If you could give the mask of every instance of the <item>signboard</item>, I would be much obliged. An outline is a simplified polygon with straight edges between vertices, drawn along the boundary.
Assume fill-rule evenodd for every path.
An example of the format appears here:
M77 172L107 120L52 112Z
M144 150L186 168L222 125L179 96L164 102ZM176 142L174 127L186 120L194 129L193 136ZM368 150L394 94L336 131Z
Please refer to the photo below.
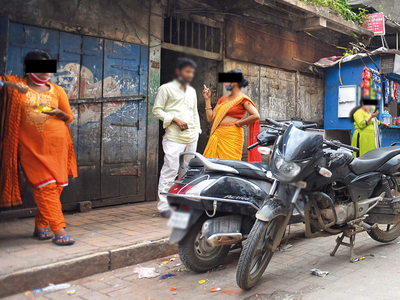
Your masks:
M371 31L377 36L385 35L385 21L384 14L382 13L373 13L375 14L370 14L369 13L368 18L364 19L364 28Z

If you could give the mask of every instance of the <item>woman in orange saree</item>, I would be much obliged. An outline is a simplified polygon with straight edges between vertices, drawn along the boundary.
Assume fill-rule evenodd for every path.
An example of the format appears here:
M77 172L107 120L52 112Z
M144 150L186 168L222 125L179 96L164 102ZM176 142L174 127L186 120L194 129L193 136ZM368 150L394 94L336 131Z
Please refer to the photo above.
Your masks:
M28 73L26 77L10 76L0 76L0 92L3 96L0 102L0 168L0 207L10 207L22 204L21 193L21 181L19 177L18 163L20 163L25 179L33 191L35 201L38 207L35 220L34 236L40 240L53 239L53 234L45 229L49 226L55 237L52 241L58 245L70 245L75 242L65 231L65 223L60 200L60 196L64 186L68 185L68 176L77 177L77 168L72 141L67 123L73 121L73 116L66 93L60 86L48 82L50 73ZM39 61L52 59L47 52L37 50L27 54L24 61L24 66L34 61L32 65L40 65ZM44 103L48 111L38 111L38 105Z
M247 86L248 82L244 77L242 73L239 69L233 69L227 73L236 73L241 75L241 82L224 83L226 90L231 91L230 95L221 97L218 101L216 107L212 109L210 100L211 96L210 90L204 86L203 95L206 102L206 110L208 121L213 123L212 129L208 143L204 152L204 156L210 158L241 160L244 142L244 127L249 125L249 134L248 145L252 144L256 142L256 137L259 132L259 123L258 121L260 117L256 106L252 100L241 92L241 88ZM255 148L248 152L248 161L261 161L261 156ZM244 118L247 113L248 117Z

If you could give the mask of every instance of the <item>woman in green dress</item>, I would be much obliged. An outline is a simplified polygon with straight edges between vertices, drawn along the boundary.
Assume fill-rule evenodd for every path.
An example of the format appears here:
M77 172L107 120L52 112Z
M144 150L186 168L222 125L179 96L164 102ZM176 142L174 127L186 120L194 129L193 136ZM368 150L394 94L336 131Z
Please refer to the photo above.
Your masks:
M371 105L365 105L363 98L361 101L361 105L353 109L350 114L350 121L354 123L355 128L352 140L352 146L359 148L359 153L354 152L354 156L358 157L373 149L381 147L380 146L379 125L390 127L390 123L383 123L376 119L379 112L379 109L372 113L370 112L371 108Z

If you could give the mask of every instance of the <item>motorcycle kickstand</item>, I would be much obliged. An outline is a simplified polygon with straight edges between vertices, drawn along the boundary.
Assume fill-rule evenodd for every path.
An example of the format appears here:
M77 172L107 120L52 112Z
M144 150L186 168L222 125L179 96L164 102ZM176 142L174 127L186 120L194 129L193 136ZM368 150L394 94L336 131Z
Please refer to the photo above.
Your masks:
M349 238L350 242L349 243L345 242L343 242L344 236L345 238L345 233L343 233L341 237L337 237L336 242L337 243L334 249L330 254L331 256L335 256L336 253L340 245L342 245L350 248L350 262L354 263L355 261L354 244L355 246L355 234L350 234Z

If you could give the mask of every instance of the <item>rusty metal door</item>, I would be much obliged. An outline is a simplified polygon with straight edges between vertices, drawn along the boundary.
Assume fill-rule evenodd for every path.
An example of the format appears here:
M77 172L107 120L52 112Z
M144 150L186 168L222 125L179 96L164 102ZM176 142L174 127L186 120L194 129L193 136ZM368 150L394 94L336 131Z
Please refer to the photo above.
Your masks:
M64 209L74 209L79 201L92 201L92 207L129 202L143 201L145 192L146 128L146 109L148 62L148 47L105 39L74 34L14 23L10 23L7 64L7 74L23 75L22 59L26 53L35 49L47 50L58 62L58 71L52 79L54 83L61 85L67 92L75 119L69 126L73 140L78 164L78 178L70 180L62 195L62 201ZM24 204L23 208L35 207L32 195L25 186Z

